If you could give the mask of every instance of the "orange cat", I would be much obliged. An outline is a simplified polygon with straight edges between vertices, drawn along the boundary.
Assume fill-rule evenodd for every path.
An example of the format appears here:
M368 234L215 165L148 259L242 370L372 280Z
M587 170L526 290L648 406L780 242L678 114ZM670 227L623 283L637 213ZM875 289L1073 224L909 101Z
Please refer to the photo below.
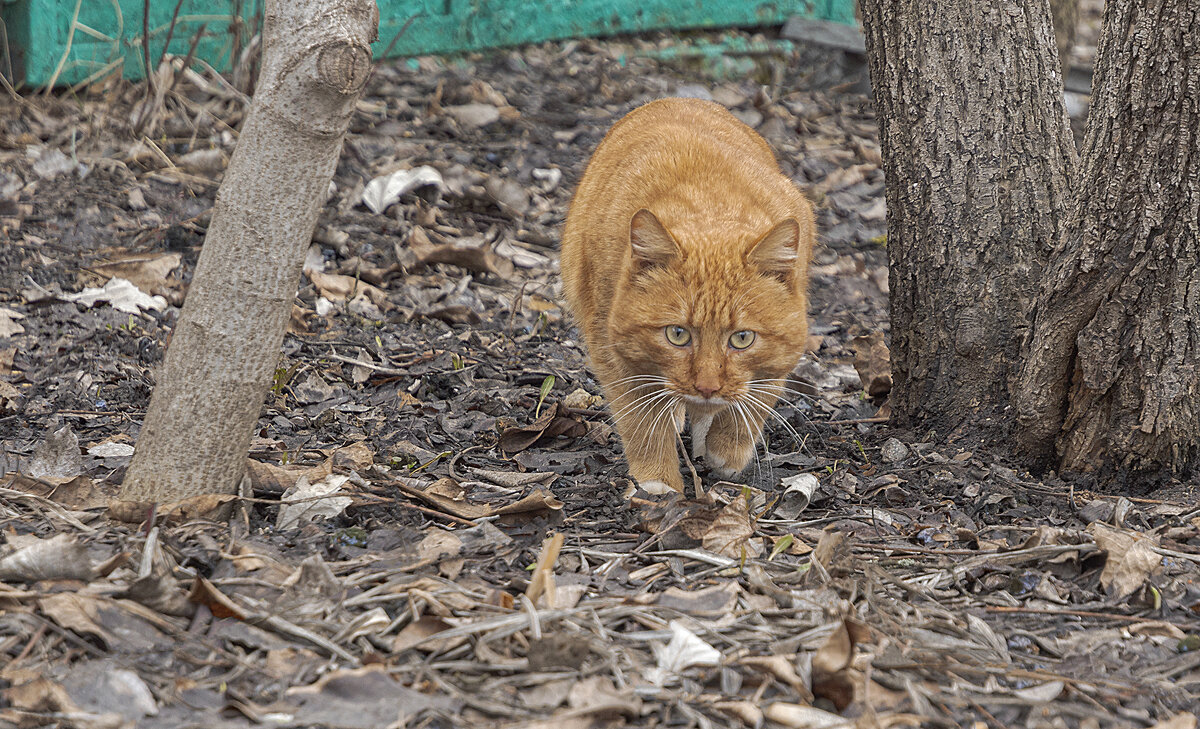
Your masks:
M787 376L802 355L807 335L807 268L815 235L811 207L796 186L780 172L772 151L759 135L715 103L691 99L662 99L636 109L613 126L592 157L570 207L562 239L561 264L565 299L582 330L594 371L610 403L632 476L649 492L683 491L676 444L686 414L691 423L693 452L724 478L742 471L750 461Z

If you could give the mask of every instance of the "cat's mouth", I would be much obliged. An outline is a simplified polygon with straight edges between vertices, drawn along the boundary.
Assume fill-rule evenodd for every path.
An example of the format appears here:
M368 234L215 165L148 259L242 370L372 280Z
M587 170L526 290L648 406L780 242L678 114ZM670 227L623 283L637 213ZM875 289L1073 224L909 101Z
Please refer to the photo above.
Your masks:
M686 394L681 396L685 401L690 404L713 409L717 409L726 407L732 404L729 400L721 397L714 397L706 398L694 395L688 395Z

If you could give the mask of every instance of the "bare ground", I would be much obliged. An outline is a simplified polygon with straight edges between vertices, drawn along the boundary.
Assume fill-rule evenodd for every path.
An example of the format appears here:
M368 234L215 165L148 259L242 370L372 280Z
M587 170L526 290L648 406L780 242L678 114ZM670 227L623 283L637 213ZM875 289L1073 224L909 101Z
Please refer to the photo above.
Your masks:
M87 94L7 101L0 120L0 726L289 727L945 726L1038 727L1194 726L1200 695L1200 504L1191 484L1173 484L1167 500L1136 483L1125 496L1088 493L1085 484L1030 476L972 443L892 430L865 389L886 390L887 287L883 191L874 116L852 67L831 54L755 46L762 38L730 33L743 51L712 55L716 34L548 44L499 54L380 67L354 120L252 451L252 486L228 523L209 520L216 498L147 513L111 507L202 240L216 185L244 112L244 96L211 78L183 76L143 137L129 126L142 90L117 83ZM668 94L709 95L758 128L817 205L821 237L812 283L813 350L794 376L803 395L784 405L746 486L719 482L696 463L706 498L657 502L633 491L574 331L558 307L556 239L575 182L606 127L635 105ZM361 204L367 181L427 164L441 182L412 190L378 214ZM164 298L163 307L118 311L110 301L66 298L117 277Z

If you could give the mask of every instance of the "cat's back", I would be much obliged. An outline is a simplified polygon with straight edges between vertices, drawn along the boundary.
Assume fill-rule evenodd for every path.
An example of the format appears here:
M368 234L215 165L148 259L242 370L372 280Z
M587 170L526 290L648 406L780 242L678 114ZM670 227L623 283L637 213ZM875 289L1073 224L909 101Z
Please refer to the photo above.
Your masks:
M661 146L670 149L700 145L708 147L722 147L752 155L758 161L774 166L775 160L771 149L759 135L739 120L724 107L714 102L690 98L665 98L645 104L626 115L612 127L596 151L603 163L607 156L600 153L607 147L641 147L651 150Z
M666 98L649 103L630 112L611 128L595 152L586 170L577 194L587 200L589 195L602 190L613 192L636 203L646 204L658 186L671 184L698 174L707 176L716 173L728 176L742 171L749 172L761 166L777 171L777 165L772 151L762 138L723 107L713 102L688 98ZM620 200L606 196L615 203Z

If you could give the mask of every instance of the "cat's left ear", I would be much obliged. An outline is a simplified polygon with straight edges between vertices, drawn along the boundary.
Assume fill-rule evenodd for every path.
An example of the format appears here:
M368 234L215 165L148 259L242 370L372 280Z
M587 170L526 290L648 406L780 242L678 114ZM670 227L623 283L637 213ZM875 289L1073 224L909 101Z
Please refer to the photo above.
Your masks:
M754 244L748 255L748 261L759 269L763 274L776 277L790 284L794 276L798 257L799 237L800 232L798 222L793 218L787 218L777 224Z

